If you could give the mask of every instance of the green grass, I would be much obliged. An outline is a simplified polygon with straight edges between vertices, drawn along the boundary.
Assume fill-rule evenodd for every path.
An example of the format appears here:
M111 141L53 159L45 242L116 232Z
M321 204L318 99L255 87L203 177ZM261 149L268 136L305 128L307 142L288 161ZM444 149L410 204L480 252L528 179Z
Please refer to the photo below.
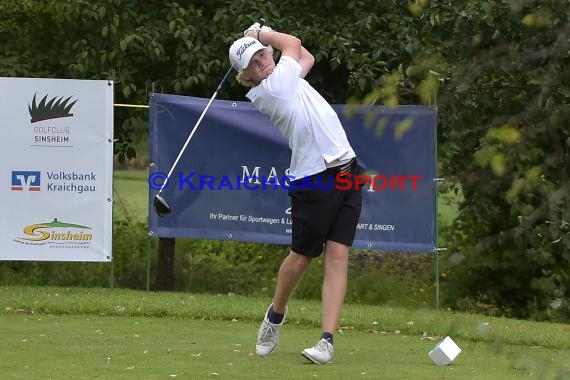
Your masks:
M252 322L232 321L205 321L165 318L79 316L12 316L0 316L0 321L4 327L1 372L4 378L46 379L50 378L151 379L183 378L188 379L222 378L231 379L310 379L314 378L335 379L436 379L449 376L454 379L505 379L512 378L531 379L541 370L553 380L563 362L563 356L552 358L548 349L509 346L498 352L486 344L458 341L464 351L450 367L438 367L431 362L426 353L435 345L433 341L414 336L386 334L382 335L349 330L336 338L337 349L334 364L330 366L309 365L299 354L301 349L314 344L319 330L302 327L284 326L280 348L268 359L257 358L254 354L253 340L258 326Z
M149 198L148 190L149 190L147 181L149 173L145 170L114 170L114 196L115 200L114 207L114 212L116 216L132 218L139 220L146 220L148 215L148 206Z
M345 305L340 333L335 336L335 363L331 366L318 366L306 364L299 354L300 349L313 344L319 336L320 302L294 300L290 305L290 314L282 335L282 342L276 353L267 359L256 358L253 352L253 342L261 316L270 300L230 295L203 295L183 293L151 293L131 290L107 289L23 287L0 287L0 330L2 334L0 370L3 379L93 378L104 379L218 378L237 379L265 378L272 379L363 379L367 378L412 379L570 379L570 327L562 324L532 322L437 311L398 309L379 306ZM451 366L437 367L426 355L444 335L450 335L463 351Z

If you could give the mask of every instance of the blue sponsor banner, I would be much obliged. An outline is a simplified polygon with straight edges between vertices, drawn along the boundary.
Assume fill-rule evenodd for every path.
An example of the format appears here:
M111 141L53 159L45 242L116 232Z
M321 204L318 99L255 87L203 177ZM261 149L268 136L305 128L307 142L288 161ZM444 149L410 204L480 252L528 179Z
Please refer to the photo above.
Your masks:
M291 153L287 142L267 117L257 111L251 103L214 100L174 170L162 194L172 208L172 215L160 217L152 210L152 202L162 182L207 104L208 99L153 93L150 104L151 166L149 173L149 229L154 237L195 238L285 244L291 243L291 224L288 169ZM353 247L393 251L432 252L435 246L435 154L436 108L427 106L400 106L394 107L372 106L334 105L364 172L360 180L363 184L363 207Z

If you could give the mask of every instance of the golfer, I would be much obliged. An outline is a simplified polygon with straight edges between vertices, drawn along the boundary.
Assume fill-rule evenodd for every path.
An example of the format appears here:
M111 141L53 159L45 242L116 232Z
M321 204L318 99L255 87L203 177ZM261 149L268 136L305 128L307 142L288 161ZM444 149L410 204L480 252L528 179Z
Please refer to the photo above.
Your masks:
M324 98L304 79L314 63L314 57L303 47L299 38L254 24L244 32L244 37L234 42L229 49L229 58L236 71L238 83L251 88L246 95L257 109L268 116L289 142L292 153L290 165L291 186L292 245L290 254L285 258L280 267L273 302L268 308L258 333L256 345L256 354L263 357L270 355L278 345L280 331L287 313L287 304L302 276L313 260L324 252L324 278L322 286L322 335L315 346L304 349L301 354L311 362L319 364L331 363L333 358L333 334L337 329L346 290L348 257L349 248L352 244L361 210L362 197L360 189L338 190L334 185L336 176L340 173L356 174L358 167L355 155L336 113ZM273 56L273 47L281 52L280 60L276 64ZM334 186L324 186L330 179Z

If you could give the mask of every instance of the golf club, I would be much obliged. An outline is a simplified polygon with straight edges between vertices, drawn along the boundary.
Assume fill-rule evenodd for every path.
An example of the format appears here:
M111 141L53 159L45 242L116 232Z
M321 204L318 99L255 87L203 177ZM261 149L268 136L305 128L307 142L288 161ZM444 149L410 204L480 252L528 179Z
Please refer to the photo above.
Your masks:
M164 217L170 214L172 210L168 203L161 195L169 180L171 175L179 161L186 148L193 136L213 101L217 97L218 93L222 88L229 75L234 68L230 66L219 85L207 104L192 130L186 141L169 171L157 194L154 196L153 205L154 209L158 216ZM255 23L260 27L264 25L265 21L262 17Z

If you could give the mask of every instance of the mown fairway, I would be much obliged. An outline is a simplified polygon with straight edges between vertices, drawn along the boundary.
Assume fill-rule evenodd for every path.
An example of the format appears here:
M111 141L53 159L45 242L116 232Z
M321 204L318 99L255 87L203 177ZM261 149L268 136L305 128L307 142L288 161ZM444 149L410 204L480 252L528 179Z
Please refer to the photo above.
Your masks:
M216 378L235 379L546 379L570 379L570 328L564 325L510 320L423 310L409 310L357 305L346 305L342 323L342 333L335 336L336 355L334 364L325 367L308 364L299 354L300 350L313 344L319 335L319 302L294 300L290 307L290 318L283 331L282 342L275 354L264 360L253 354L258 321L268 300L226 295L195 295L180 293L150 293L125 290L3 287L0 291L0 332L2 336L0 370L3 379L167 379L171 378L192 379ZM451 366L439 367L432 363L426 353L448 332L463 350Z
M148 192L149 190L147 181L149 173L145 170L114 170L114 212L116 216L134 218L143 221L147 219L148 211L149 196Z

